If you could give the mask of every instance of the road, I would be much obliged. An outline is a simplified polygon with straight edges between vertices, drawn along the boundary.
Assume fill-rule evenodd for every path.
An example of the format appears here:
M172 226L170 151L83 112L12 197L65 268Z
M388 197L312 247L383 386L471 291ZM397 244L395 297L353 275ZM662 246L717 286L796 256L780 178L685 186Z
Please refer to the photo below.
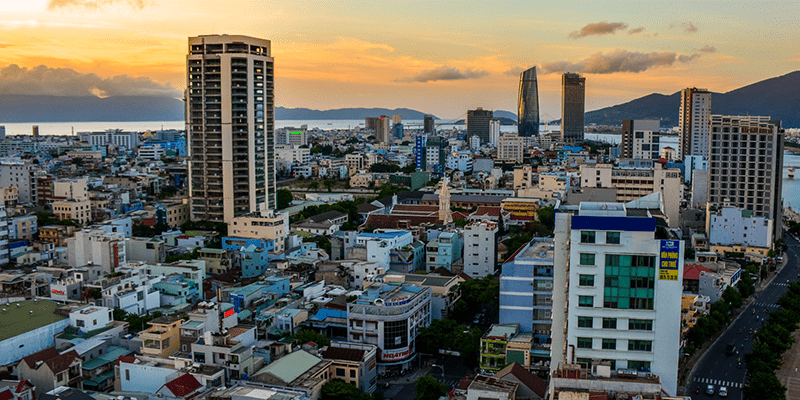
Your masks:
M473 371L464 366L460 357L452 356L444 356L444 375L440 366L433 367L429 365L423 365L421 369L414 368L413 372L406 377L378 378L378 391L382 392L384 397L388 400L413 400L415 396L414 388L419 378L429 375L444 383L448 391L453 387L458 386L458 381ZM437 359L433 359L425 363L426 364ZM385 387L388 383L389 387Z
M789 281L796 281L800 273L800 267L798 263L800 251L800 243L790 235L786 234L785 239L788 249L785 256L787 263L767 287L755 293L758 298L748 306L712 346L706 353L697 367L687 386L687 394L694 399L707 399L711 397L704 392L709 384L714 385L715 396L721 386L727 387L730 399L744 399L742 387L745 381L746 369L744 354L749 353L752 348L752 335L749 330L758 330L770 312L780 309L776 302L785 292ZM732 342L739 350L739 355L726 355L726 348ZM741 368L738 367L737 359L741 359ZM695 392L699 388L700 394Z

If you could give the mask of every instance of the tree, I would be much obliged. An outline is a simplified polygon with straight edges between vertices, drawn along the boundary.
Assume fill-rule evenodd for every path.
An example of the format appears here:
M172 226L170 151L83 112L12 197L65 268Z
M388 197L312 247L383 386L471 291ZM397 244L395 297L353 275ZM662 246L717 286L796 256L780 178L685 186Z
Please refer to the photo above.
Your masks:
M357 399L362 396L362 394L355 385L349 383L335 377L334 379L322 386L321 395L322 400L346 400Z
M497 309L499 306L499 284L492 275L488 275L480 279L474 279L460 283L458 288L461 292L461 298L456 302L453 313L453 318L459 321L467 321L480 309L484 307L489 307Z
M786 398L786 387L783 386L775 375L775 374L770 371L762 369L758 369L753 371L749 387L745 389L746 397L754 399L757 398L761 400L782 400Z
M550 231L554 230L555 223L554 219L555 215L554 206L549 206L545 207L537 209L537 217L538 221L545 225Z
M295 341L295 344L300 345L309 342L313 342L317 344L321 347L330 345L331 340L319 333L310 329L302 329L296 333L292 336Z
M308 186L308 188L315 190L319 188L319 183L316 181L312 181Z
M277 209L283 209L289 207L293 198L291 191L286 189L279 189L276 194L277 200Z
M742 296L739 291L730 286L728 286L723 293L722 296L723 301L727 302L731 308L735 309L740 307L742 304Z
M446 394L446 386L431 376L424 376L415 384L415 400L437 400Z
M326 179L323 181L323 185L327 188L328 192L331 192L334 184L334 181L330 179Z
M458 218L453 221L455 225L459 227L463 227L467 225L469 222L469 220L462 218Z

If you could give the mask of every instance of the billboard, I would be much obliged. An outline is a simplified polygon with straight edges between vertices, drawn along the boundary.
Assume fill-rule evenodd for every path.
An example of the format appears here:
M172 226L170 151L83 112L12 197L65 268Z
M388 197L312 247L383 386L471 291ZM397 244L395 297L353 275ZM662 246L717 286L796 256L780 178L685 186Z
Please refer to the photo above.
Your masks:
M678 280L679 273L678 269L680 253L680 240L662 240L660 248L659 276L659 280L674 281Z

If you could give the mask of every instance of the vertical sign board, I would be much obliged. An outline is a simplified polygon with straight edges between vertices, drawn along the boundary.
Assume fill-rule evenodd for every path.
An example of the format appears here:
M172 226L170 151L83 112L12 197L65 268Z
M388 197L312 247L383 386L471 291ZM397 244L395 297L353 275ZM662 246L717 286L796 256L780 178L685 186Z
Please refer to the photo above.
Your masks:
M680 241L676 240L662 240L660 247L659 280L674 281L678 280L679 273L678 268Z

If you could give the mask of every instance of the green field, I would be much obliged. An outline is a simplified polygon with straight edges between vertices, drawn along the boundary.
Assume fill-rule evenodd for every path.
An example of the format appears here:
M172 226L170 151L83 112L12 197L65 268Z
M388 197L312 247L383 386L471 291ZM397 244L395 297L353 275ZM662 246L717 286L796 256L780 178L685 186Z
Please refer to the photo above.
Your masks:
M40 300L37 304L32 301L19 302L20 306L18 309L15 301L7 305L1 300L0 309L6 309L5 315L0 312L0 341L4 340L58 321L66 318L55 314L54 312L58 305L52 301ZM33 316L30 315L30 311L33 311Z

